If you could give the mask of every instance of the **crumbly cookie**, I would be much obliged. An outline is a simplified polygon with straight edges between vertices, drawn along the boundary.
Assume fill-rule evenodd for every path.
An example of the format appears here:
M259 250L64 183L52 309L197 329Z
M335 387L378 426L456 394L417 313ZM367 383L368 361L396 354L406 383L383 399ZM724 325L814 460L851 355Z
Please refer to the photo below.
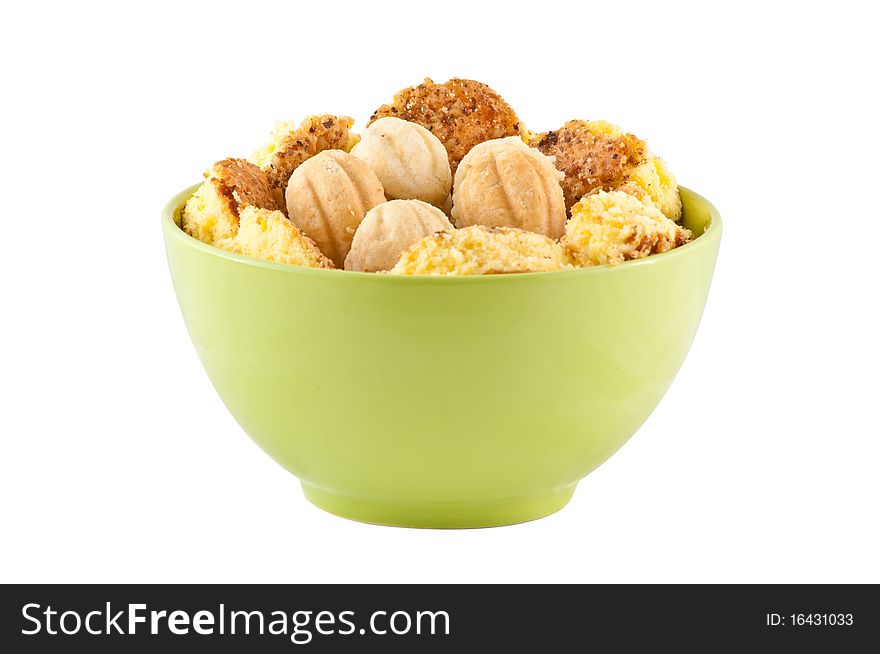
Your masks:
M653 204L644 202L626 192L618 191L599 191L585 196L572 208L572 215L567 223L562 243L577 266L587 266L620 263L627 260L636 259L670 250L691 240L693 236L691 232L668 218Z
M235 236L217 241L216 245L221 248L236 253L268 261L307 267L324 268L334 268L332 262L322 254L315 243L301 232L286 216L277 210L268 210L249 205L244 207L240 213L240 224Z
M424 238L405 251L396 265L390 270L390 274L407 275L473 275L553 271L570 268L570 261L563 247L547 237L515 228L492 228L480 226L471 227L438 233Z
M250 206L271 210L277 209L268 178L262 170L255 165L242 159L227 158L214 164L210 170L205 173L206 180L186 203L182 215L182 228L190 235L206 243L213 244L218 240L235 236L238 229L240 212L243 207Z

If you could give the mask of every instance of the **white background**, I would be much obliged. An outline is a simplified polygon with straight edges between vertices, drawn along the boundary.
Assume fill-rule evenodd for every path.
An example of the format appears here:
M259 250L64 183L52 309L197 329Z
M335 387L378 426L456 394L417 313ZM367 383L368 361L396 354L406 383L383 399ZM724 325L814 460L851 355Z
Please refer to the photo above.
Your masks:
M274 3L231 3L16 4L5 9L2 29L2 213L0 359L0 581L409 582L880 582L878 375L880 209L876 23L859 4L715 4L614 3L429 3ZM683 182L713 200L726 220L718 268L700 331L676 382L649 421L617 455L583 481L569 507L546 519L513 527L468 531L419 531L362 525L327 515L306 502L295 479L269 459L242 433L216 396L188 339L171 286L158 222L161 206L218 158L247 155L265 140L275 121L323 111L355 115L361 128L374 108L427 74L439 82L455 75L483 80L502 93L532 130L550 129L573 117L609 119L646 138Z

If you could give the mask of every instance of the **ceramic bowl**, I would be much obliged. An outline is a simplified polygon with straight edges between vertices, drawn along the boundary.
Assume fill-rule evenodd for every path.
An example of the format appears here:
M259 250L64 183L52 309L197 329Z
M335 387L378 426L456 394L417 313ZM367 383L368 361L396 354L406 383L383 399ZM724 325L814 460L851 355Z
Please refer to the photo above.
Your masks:
M684 222L698 237L692 242L667 253L618 265L545 273L464 277L407 277L294 267L238 256L197 241L179 229L179 211L196 186L173 197L163 212L163 229L173 283L190 337L216 390L244 431L272 458L300 479L305 495L313 504L340 516L378 524L448 528L493 526L535 519L557 511L568 502L578 482L626 442L655 408L684 360L699 323L711 281L722 230L721 220L709 201L683 188Z

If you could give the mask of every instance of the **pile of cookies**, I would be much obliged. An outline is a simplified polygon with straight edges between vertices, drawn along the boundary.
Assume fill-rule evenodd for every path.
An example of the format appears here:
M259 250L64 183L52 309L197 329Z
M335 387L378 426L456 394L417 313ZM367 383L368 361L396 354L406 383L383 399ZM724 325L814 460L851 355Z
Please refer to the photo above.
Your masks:
M440 85L429 80L397 93L391 103L379 107L360 136L352 132L353 119L330 115L311 116L301 123L279 123L270 141L247 160L231 158L215 163L183 209L181 225L194 238L229 251L274 262L313 267L408 275L461 275L538 272L616 263L670 250L694 238L679 222L682 208L675 178L639 138L603 121L571 120L556 131L530 133L507 103L486 84L456 78Z

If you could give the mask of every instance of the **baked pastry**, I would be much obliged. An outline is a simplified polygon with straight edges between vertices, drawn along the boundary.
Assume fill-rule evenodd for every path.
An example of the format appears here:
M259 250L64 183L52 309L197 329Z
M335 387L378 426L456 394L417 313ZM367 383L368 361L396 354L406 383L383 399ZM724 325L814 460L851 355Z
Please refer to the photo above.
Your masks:
M366 163L350 154L340 150L325 150L304 162L291 174L286 191L286 202L289 218L307 236L313 239L323 253L341 268L349 251L354 233L368 211L386 200L382 184Z
M310 116L301 123L278 123L270 141L247 160L231 158L216 162L181 212L181 229L204 242L264 260L316 267L416 275L461 275L537 271L616 263L666 251L691 240L693 235L675 222L682 217L682 204L675 177L641 139L606 121L570 120L558 130L529 134L511 107L494 90L478 81L454 78L438 85L426 77L423 83L397 92L392 102L377 108L361 137L352 131L353 118L328 114Z
M571 267L567 254L560 244L544 236L514 228L492 228L480 226L471 227L438 233L424 238L405 251L390 273L401 275L473 275L553 271Z
M572 215L567 223L562 243L577 266L587 266L620 263L627 260L642 258L654 254L668 251L691 240L693 236L690 231L668 218L653 203L646 203L627 193L620 191L599 191L584 196L572 209Z
M474 147L463 159L455 174L452 215L457 227L466 227L477 224L492 227L513 227L541 234L556 239L563 236L566 212L560 180L565 176L554 167L553 159L528 146L517 136L483 142Z
M657 207L669 218L677 221L681 216L682 206L676 181L662 160L651 152L643 141L634 135L625 133L618 127L605 121L571 120L558 130L532 135L530 145L555 158L555 166L566 174L562 184L568 210L585 195L594 190L616 190L625 184L639 187L645 191Z
M232 252L272 262L319 268L334 268L332 262L324 256L312 240L307 237L280 211L259 208L248 204L241 210L239 227L234 237L219 240L215 244L219 247Z
M393 267L400 257L402 252L423 238L436 232L454 229L446 215L435 206L419 200L394 200L377 205L368 212L355 233L350 250L345 260L344 266L345 270L369 272L385 271Z
M366 128L350 153L366 162L382 183L387 199L418 199L440 208L447 205L451 191L452 179L447 153L443 145L436 136L419 124L392 117L385 117L374 121Z
M434 83L429 77L422 84L404 89L395 95L393 101L378 108L371 117L370 122L389 116L417 123L431 131L443 144L448 154L451 171L455 173L459 163L472 147L484 141L510 136L526 137L527 132L512 108L493 89L482 83L471 80L454 78L440 84Z
M181 227L190 235L206 243L213 244L220 239L233 237L238 229L240 209L248 205L275 211L276 206L267 177L257 166L242 159L228 158L217 162L205 174L206 180L186 203L182 213Z
M358 136L351 131L354 121L351 117L322 114L308 117L297 126L292 122L279 122L268 142L250 157L251 162L263 169L269 180L275 201L279 209L286 212L285 191L289 178L293 171L306 160L325 150L334 149L349 151L358 140Z

